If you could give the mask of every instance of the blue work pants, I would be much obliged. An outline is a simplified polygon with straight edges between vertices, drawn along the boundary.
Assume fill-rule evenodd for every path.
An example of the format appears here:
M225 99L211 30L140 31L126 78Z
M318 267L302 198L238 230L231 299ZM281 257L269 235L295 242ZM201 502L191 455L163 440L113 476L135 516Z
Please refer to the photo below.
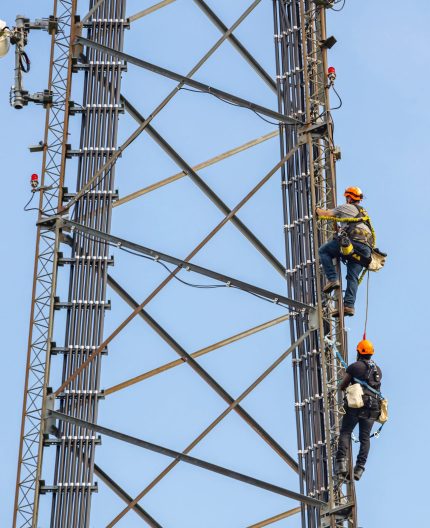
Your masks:
M333 259L339 260L341 256L340 245L338 240L334 239L321 246L319 250L320 261L326 276L329 281L334 281L338 279L336 269L333 263ZM347 273L346 277L347 283L344 300L344 305L353 308L355 304L358 286L358 281L360 273L363 267L357 262L348 259L346 266L347 268ZM352 243L359 253L369 258L371 254L371 248L365 244L356 241L352 241Z

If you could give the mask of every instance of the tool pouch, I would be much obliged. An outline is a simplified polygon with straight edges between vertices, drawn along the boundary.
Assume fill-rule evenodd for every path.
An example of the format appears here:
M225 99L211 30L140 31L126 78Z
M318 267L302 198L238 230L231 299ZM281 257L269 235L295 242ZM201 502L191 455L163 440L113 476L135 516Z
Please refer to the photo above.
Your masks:
M381 399L381 411L379 416L377 420L379 423L384 424L388 419L388 401L387 399L383 399L382 401Z
M348 407L357 409L364 407L363 394L363 389L360 383L355 383L355 384L348 386L346 390L346 398Z
M368 266L369 271L373 271L375 272L381 270L382 268L385 264L387 256L387 254L382 252L377 248L373 248L375 249L372 249L371 260Z

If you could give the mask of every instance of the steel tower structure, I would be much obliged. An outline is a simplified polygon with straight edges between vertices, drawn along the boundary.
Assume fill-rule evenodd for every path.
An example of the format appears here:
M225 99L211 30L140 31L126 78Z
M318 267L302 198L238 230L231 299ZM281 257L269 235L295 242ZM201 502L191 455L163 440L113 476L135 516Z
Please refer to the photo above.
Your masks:
M251 525L255 528L271 525L298 514L303 528L357 527L353 482L337 480L332 469L343 403L336 384L343 371L339 359L348 357L342 319L336 325L329 315L332 305L343 301L321 294L322 278L318 261L318 247L331 233L332 227L318 225L314 213L315 207L332 207L336 196L335 156L327 74L326 11L337 3L329 0L273 0L276 72L267 72L233 33L262 1L254 0L232 26L228 28L204 0L193 0L221 32L221 37L187 74L175 72L124 52L127 31L135 21L175 2L165 0L132 16L126 16L126 0L90 0L89 5L77 4L77 0L54 0L54 12L59 28L52 38L49 86L54 98L47 111L28 354L13 527L38 527L41 495L49 495L50 528L90 527L92 495L97 489L96 476L126 504L108 526L114 526L132 509L146 525L157 527L163 525L139 503L180 461L299 502L300 505ZM169 441L157 444L99 424L99 400L185 363L228 405L182 452L169 447ZM190 354L147 310L147 305L184 270L206 277L225 287L227 296L236 289L273 303L283 311L281 316L241 332ZM187 176L221 212L222 220L184 257L174 256L111 233L112 213L116 207ZM184 87L250 110L275 124L280 128L192 167L150 123ZM278 455L282 468L297 472L300 490L295 491L188 454L233 410ZM195 358L289 321L292 343L256 380L235 398ZM243 400L288 357L292 357L298 453L297 459L243 407ZM178 359L103 390L101 386L101 371L109 368L108 346L138 316L178 355ZM226 224L231 224L252 244L286 285L286 292L256 285L193 262L195 257ZM270 169L232 208L201 178L197 171L279 136L281 153ZM170 457L174 460L134 498L96 463L101 435ZM276 110L193 79L194 75L227 40L272 91ZM115 190L115 169L120 169L122 157L143 131L152 138L182 172L121 198ZM282 263L239 217L240 210L276 175L281 173L286 261ZM172 266L163 280L140 303L111 274L113 248ZM121 91L121 78L131 64L178 83L146 118ZM110 332L105 331L105 312L111 308L108 291L114 292L133 310ZM139 126L121 142L118 127L121 113L127 113ZM70 126L70 116L80 120L78 139ZM81 91L79 103L71 100L73 84Z

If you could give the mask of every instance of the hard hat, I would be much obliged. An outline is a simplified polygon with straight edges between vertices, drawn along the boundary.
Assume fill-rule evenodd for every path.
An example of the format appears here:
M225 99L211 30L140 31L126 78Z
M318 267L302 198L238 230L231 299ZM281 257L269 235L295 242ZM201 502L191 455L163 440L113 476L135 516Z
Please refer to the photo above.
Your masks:
M358 187L349 187L345 189L344 195L345 197L349 197L356 201L362 200L363 198L363 194L360 188Z
M357 346L357 351L359 354L366 355L370 355L374 354L374 347L371 341L365 339L361 341L360 341Z

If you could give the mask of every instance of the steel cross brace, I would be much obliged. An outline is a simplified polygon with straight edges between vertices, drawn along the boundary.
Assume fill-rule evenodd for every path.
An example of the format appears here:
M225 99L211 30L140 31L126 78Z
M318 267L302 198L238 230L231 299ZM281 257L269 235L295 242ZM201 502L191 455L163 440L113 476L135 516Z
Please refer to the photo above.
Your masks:
M225 215L229 214L231 211L228 207L218 196L199 176L192 168L149 123L145 129L148 134L191 179ZM285 277L285 268L281 263L237 216L232 216L231 221L238 229L271 264L279 274ZM123 95L121 99L127 112L141 125L146 120Z
M267 72L252 55L232 33L229 37L231 43L243 57L254 69L258 74L275 93L277 93L277 85ZM206 15L222 33L227 32L228 28L216 14L211 9L204 0L193 0L197 5Z
M78 35L74 43L90 47L113 56L121 60L125 61L152 72L163 76L192 87L200 91L216 96L222 100L227 101L242 107L259 113L276 120L281 123L292 125L297 125L302 123L283 114L234 95L228 92L223 91L190 78L185 75L180 74L130 55L92 41Z
M118 483L113 480L101 467L94 463L94 472L105 484L108 487L120 498L129 505L133 500L131 496L120 487ZM150 526L153 528L162 528L162 526L146 511L138 504L134 504L131 508ZM61 438L59 430L55 425L55 419L50 418L46 418L43 429L57 438ZM49 396L47 402L47 409L52 410L54 409L55 399L51 396Z
M182 451L183 454L188 454L193 449L241 402L272 372L290 355L292 351L300 345L309 335L310 331L304 334L296 341L280 356L250 385L214 420L190 443ZM139 503L143 497L157 485L181 460L175 459L136 496L132 502L114 518L107 528L113 528L135 504Z
M118 496L125 502L129 504L133 501L132 497L124 490L106 473L95 463L94 468L95 474ZM133 509L147 524L153 528L162 528L162 526L147 512L138 504L133 505Z
M287 314L252 328L246 330L235 335L192 353L191 357L196 358L244 338L277 324L288 321L293 314ZM107 396L125 388L140 382L151 377L171 369L184 364L184 360L181 358L165 364L159 367L134 377L108 388L103 392ZM114 292L118 294L131 308L135 309L138 305L137 301L109 274L107 276L107 282ZM142 319L146 320L141 311L139 314Z
M82 196L97 182L101 175L111 167L125 150L129 146L136 140L145 128L155 117L172 99L175 96L185 83L185 80L179 83L163 100L153 111L148 119L137 128L117 149L108 159L82 187L71 201L60 209L61 214L65 214L78 200ZM230 28L211 48L197 63L189 72L185 78L190 79L201 67L216 51L228 37L245 19L262 0L254 0L252 4L248 7ZM106 48L111 56L113 50ZM76 39L73 43L77 44Z
M234 399L201 365L162 327L144 310L140 309L139 314L181 358L228 404L232 404ZM270 447L295 471L298 471L298 464L285 450L277 441L270 436L260 424L239 405L234 408L244 421L248 423L253 430L258 433ZM132 298L114 281L110 278L109 282L111 286L116 289L117 293L131 305L137 309L139 304Z
M103 426L67 415L57 411L47 410L46 419L56 419L72 423L80 427L86 428L91 430L122 441L184 462L228 477L283 496L297 500L305 504L320 508L326 506L325 502L307 496L235 471L182 453L160 445L149 442Z
M114 245L120 248L126 248L151 258L155 261L160 260L180 267L185 270L194 272L219 281L228 286L258 295L276 304L282 303L295 310L311 313L315 311L315 307L296 301L284 296L225 275L217 272L194 264L127 240L61 217L56 217L61 227L68 228L105 241ZM48 222L52 222L55 218L49 218Z
M189 363L193 369L193 364L198 366L197 369L194 365L194 369L227 403L232 404L235 399L228 393L203 369L200 366L166 330L158 323L151 316L146 310L142 309L139 313L140 317L173 349L176 353L186 361L188 357L193 363ZM268 444L273 449L288 463L293 470L298 471L298 466L296 461L274 440L268 432L239 405L235 405L235 410L239 416L247 422ZM108 276L108 283L113 290L131 307L136 308L138 304L112 277ZM289 349L290 351L297 346L295 342Z

